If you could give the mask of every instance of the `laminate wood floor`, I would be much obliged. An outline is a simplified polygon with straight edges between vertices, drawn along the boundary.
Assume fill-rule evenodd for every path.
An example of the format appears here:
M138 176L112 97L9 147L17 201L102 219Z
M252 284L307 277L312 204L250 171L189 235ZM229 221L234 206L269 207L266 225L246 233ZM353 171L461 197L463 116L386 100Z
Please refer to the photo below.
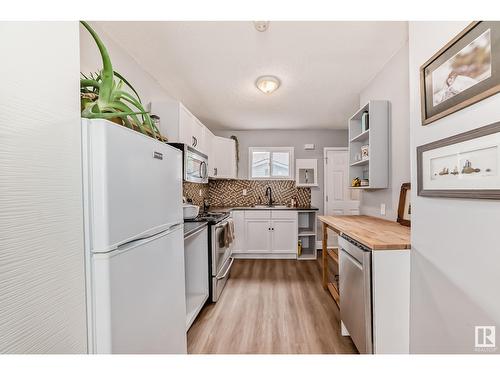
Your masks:
M234 262L230 278L218 303L206 305L188 332L188 353L197 354L285 354L358 353L350 337L342 337L340 332L339 309L327 291L323 290L321 283L321 270L319 261L274 260L247 260L239 259Z

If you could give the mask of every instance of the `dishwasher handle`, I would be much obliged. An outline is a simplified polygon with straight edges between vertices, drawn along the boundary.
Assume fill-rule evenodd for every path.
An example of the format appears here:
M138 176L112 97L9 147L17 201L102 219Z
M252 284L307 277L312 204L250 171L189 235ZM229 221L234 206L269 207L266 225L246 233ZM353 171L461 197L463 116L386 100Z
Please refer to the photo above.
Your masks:
M343 233L340 236L344 239L352 244L357 247L364 251L371 251L371 249L359 242L350 237Z

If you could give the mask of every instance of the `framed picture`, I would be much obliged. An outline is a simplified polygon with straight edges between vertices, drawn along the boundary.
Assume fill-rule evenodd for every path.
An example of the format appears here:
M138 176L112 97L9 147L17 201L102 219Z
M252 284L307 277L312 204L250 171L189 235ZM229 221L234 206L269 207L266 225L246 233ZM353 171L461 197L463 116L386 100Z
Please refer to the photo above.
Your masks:
M405 226L411 226L411 183L404 183L401 187L400 195L399 199L398 214L397 222Z
M483 21L472 23L420 67L421 107L422 124L426 125L488 97L500 91L500 22L490 21Z
M417 170L418 188L417 195L423 196L469 198L500 199L500 122L489 125L421 146L417 147Z

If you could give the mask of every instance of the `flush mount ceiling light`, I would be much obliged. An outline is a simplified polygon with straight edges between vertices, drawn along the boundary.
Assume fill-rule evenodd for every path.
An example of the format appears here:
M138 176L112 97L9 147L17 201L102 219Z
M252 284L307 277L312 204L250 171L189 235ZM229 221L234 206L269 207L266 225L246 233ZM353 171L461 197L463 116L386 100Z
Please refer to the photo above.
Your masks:
M257 31L262 32L266 32L269 27L269 21L254 21L254 26Z
M257 79L255 85L256 83L257 88L266 94L270 94L279 88L280 84L280 80L277 77L273 76L262 76Z

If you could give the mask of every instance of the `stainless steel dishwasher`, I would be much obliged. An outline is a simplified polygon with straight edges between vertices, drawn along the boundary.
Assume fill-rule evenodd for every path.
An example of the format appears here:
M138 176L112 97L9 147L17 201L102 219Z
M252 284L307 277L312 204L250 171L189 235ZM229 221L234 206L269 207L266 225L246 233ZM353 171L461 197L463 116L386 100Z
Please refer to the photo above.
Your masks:
M369 354L373 353L372 330L372 309L371 286L371 250L346 235L342 234L339 240L339 264L340 314L341 318L359 352Z

